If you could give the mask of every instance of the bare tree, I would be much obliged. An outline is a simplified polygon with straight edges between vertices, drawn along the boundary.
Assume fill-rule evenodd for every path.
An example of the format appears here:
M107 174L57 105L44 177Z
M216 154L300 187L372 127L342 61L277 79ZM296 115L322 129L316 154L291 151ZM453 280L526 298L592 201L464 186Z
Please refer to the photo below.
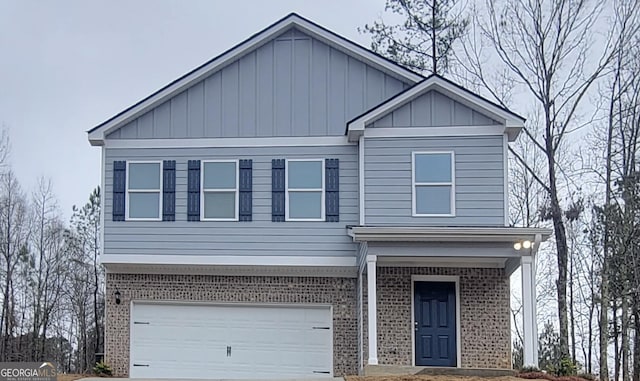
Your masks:
M399 24L389 24L381 19L365 25L360 31L372 35L371 49L411 69L419 71L428 71L434 74L444 74L450 69L451 61L454 56L454 45L467 31L469 19L464 13L465 8L462 2L455 0L386 0L385 10L400 16L404 21Z
M621 36L628 32L628 26L623 22L621 30L612 30L596 44L594 31L597 24L604 22L602 15L604 3L595 1L547 0L517 0L513 1L486 1L486 19L477 18L480 30L506 72L515 79L540 107L541 136L536 136L525 129L525 134L545 156L546 166L544 173L536 178L547 195L548 203L542 215L552 221L555 235L558 276L557 283L557 301L562 355L569 358L569 331L567 293L569 257L566 222L560 199L560 170L558 160L560 153L565 149L567 136L585 125L579 122L581 106L593 85L606 71L621 44ZM485 85L490 83L485 74L477 69L483 66L477 61L468 67L477 80ZM472 55L469 60L477 59L478 55Z

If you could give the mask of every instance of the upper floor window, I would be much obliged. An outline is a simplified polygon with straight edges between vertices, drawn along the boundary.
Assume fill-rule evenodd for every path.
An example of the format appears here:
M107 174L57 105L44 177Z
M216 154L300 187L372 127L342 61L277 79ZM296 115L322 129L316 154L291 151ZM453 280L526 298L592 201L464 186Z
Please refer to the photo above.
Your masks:
M234 221L238 220L238 160L227 160L225 161L203 161L202 177L201 182L202 186L201 201L202 206L201 211L201 220L208 221Z
M144 162L127 162L127 182L126 207L128 220L161 220L162 200L162 183L161 179L162 169L162 162Z
M413 216L455 216L455 161L453 152L414 152L412 160L412 200L413 202L412 209Z
M324 221L325 211L325 167L323 159L295 159L287 160L286 171L286 220L293 221L301 220L308 221Z

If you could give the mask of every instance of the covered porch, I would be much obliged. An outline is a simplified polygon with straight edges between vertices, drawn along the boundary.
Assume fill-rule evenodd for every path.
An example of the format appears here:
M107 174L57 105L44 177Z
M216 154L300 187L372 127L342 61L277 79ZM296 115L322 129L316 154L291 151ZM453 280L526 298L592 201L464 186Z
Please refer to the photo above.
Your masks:
M524 321L524 360L527 365L537 365L537 343L535 299L535 256L540 243L550 236L551 230L526 228L426 227L359 227L349 227L349 234L359 245L358 299L359 309L360 365L366 374L391 373L398 369L419 371L431 368L468 369L511 369L510 275L520 267L522 275L522 290Z

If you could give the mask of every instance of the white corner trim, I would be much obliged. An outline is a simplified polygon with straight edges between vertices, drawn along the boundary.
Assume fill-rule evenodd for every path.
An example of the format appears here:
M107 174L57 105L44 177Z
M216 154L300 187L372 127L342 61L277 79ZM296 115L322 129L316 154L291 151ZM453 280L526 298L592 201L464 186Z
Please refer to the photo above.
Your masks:
M456 195L456 184L455 180L456 176L455 165L455 151L415 151L411 153L412 158L411 165L412 187L411 191L412 193L412 217L455 217L456 213L456 205L455 201ZM431 155L433 154L446 154L450 155L451 174L451 178L450 182L438 182L424 183L422 182L418 183L415 178L416 172L415 168L416 162L416 155ZM416 186L451 186L450 199L450 213L446 214L421 214L417 212L416 205L417 202L416 197Z
M142 264L165 265L180 265L189 266L196 265L219 266L299 266L303 267L312 266L337 267L354 267L357 265L355 256L351 257L335 256L264 256L257 255L255 256L217 255L152 255L130 254L106 254L102 256L101 263L108 266L110 264Z
M358 168L359 200L359 225L364 227L365 223L365 209L366 205L365 198L365 147L365 141L364 136L360 136L358 143Z
M99 247L100 253L104 254L104 248L105 236L104 232L105 220L105 195L106 191L105 187L106 181L106 149L103 147L101 147L101 165L100 204L100 249ZM111 207L113 208L113 204ZM106 309L106 302L105 307Z
M104 147L117 149L124 148L136 149L149 148L226 148L263 147L291 147L332 146L355 145L348 141L346 136L310 136L308 137L257 137L235 138L186 138L182 139L178 138L172 139L109 139L104 142Z
M411 310L410 329L412 333L412 366L415 366L415 333L414 329L415 309L414 303L415 299L415 282L448 282L455 283L456 311L456 368L461 368L461 327L460 276L440 275L412 275L411 280Z
M508 137L506 133L503 136L503 184L504 188L503 189L504 211L503 209L504 217L504 225L505 227L509 226L509 199L510 195L509 190L509 176L508 153Z

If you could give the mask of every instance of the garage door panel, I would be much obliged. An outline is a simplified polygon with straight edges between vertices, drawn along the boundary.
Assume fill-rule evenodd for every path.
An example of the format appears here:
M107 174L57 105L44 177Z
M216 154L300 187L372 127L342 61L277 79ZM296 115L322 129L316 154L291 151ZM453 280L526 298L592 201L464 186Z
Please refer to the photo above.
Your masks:
M319 377L332 370L332 346L331 313L329 307L302 306L247 306L225 305L216 306L196 304L155 304L133 303L132 320L140 324L132 324L131 343L131 377L184 378L277 378ZM143 366L134 367L135 363Z

